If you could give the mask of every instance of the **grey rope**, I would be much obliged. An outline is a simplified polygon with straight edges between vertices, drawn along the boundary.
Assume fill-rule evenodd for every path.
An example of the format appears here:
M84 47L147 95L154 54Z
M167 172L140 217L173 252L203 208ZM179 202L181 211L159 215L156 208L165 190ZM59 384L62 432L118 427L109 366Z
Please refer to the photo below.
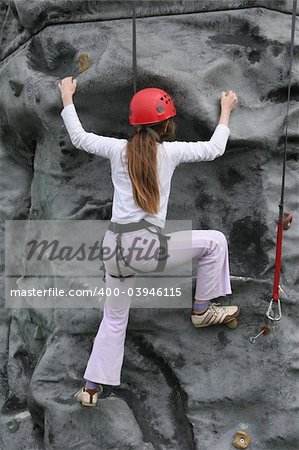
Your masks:
M294 51L295 28L296 20L297 0L293 0L292 20L291 39L290 53L289 66L289 78L288 82L287 103L286 121L285 128L284 154L283 161L282 178L281 193L281 197L279 205L279 220L283 220L284 199L285 187L286 160L287 158L288 134L288 124L289 112L290 100L291 88L292 70Z
M133 3L132 25L132 44L133 64L133 88L134 94L136 93L137 89L137 49L136 30L136 12L135 3Z

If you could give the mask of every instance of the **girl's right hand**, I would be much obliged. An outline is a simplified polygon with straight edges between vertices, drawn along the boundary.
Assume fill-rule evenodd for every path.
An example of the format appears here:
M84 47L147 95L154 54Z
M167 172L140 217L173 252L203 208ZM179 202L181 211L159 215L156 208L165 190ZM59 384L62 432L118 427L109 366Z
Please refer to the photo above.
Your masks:
M69 98L73 96L76 90L77 84L77 80L75 79L71 76L67 77L66 77L59 82L58 84L59 90L60 88L62 98Z
M64 107L68 105L73 103L73 96L76 90L77 84L77 80L70 76L71 77L66 77L59 82L58 86L61 92L61 96L63 103Z
M222 110L227 110L231 112L233 110L238 107L238 98L235 92L231 90L227 92L222 92L221 97L221 106Z

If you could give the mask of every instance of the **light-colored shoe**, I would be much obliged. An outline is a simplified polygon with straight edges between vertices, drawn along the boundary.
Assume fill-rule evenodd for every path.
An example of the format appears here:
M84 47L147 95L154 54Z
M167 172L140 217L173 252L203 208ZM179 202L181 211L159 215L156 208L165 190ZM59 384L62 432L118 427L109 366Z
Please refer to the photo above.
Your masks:
M240 313L240 306L222 306L219 304L215 303L211 304L205 313L201 315L197 314L193 311L191 315L191 320L194 327L206 327L212 325L222 324L226 324L232 321L238 317Z
M74 394L74 398L78 401L84 406L96 406L98 397L102 394L103 390L102 386L100 384L96 392L90 392L84 387L82 387L79 391Z

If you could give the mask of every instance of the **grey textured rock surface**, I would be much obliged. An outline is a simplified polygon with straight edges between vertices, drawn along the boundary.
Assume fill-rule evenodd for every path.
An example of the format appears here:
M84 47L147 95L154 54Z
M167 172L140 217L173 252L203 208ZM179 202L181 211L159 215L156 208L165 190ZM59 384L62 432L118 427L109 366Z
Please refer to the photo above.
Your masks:
M223 1L137 2L138 64L138 87L159 86L172 92L178 111L178 140L208 140L217 121L219 95L222 90L233 89L239 94L240 107L232 116L230 141L225 156L213 162L180 165L174 176L169 206L169 219L192 219L194 228L214 228L224 232L230 244L233 300L242 306L240 325L236 330L218 327L195 331L191 325L188 310L132 309L128 331L122 386L105 390L105 397L96 408L83 408L73 401L73 393L78 390L101 315L97 309L5 309L3 284L0 323L0 404L0 447L12 449L173 449L230 450L235 431L246 430L252 437L252 447L261 450L291 450L299 447L297 419L298 346L299 334L296 328L299 274L298 269L298 123L299 119L298 24L289 123L289 148L287 158L286 208L294 213L294 225L285 235L282 279L283 293L283 320L271 327L271 333L252 345L248 338L260 331L271 294L275 248L275 221L280 192L285 117L292 1ZM131 134L127 123L128 103L132 93L131 2L30 1L0 2L1 45L0 82L0 136L2 195L1 209L3 219L110 219L112 195L109 162L73 148L60 116L62 107L57 82L65 76L72 75L79 79L75 103L85 129L100 134L121 137ZM1 234L4 242L4 225L2 221Z

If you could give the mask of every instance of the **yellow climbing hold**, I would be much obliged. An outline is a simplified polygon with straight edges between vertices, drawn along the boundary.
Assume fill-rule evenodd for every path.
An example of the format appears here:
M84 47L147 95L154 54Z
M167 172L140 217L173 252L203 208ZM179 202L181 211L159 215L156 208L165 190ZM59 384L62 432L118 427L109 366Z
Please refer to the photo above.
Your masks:
M236 329L238 326L238 320L239 319L235 318L230 321L225 323L226 326L231 329Z
M81 73L88 69L91 65L89 61L89 58L87 53L81 53L78 58L79 68L78 70L80 74Z
M246 449L250 446L251 442L251 438L246 432L242 431L239 431L235 433L233 444L236 448L241 449Z

